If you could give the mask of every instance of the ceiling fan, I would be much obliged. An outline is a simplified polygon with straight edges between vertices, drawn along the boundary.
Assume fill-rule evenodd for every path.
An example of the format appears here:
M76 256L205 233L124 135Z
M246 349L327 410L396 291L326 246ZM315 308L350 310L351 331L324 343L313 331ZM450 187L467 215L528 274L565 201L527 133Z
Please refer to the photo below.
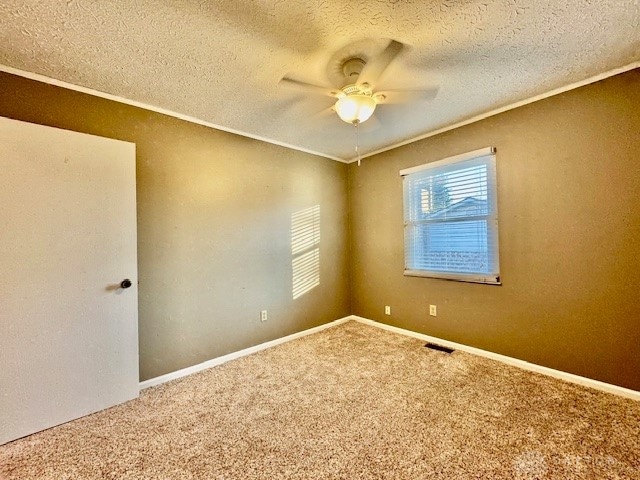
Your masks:
M367 60L365 55L351 55L342 62L341 69L344 76L343 84L339 87L335 88L326 87L308 83L285 76L280 80L279 85L295 88L310 93L324 95L338 99L331 108L343 121L357 126L371 117L378 105L427 101L433 99L438 92L438 88L433 88L421 90L395 90L375 91L376 83L388 66L400 53L405 45L392 39L385 48L378 54Z

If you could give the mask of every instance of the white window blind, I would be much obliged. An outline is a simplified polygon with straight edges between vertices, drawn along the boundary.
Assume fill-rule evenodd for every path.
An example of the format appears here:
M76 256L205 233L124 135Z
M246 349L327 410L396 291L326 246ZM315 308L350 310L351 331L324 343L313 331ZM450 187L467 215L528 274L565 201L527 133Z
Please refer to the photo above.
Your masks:
M482 283L499 284L498 228L495 155L493 148L487 148L401 171L403 177L404 203L405 275L423 276Z

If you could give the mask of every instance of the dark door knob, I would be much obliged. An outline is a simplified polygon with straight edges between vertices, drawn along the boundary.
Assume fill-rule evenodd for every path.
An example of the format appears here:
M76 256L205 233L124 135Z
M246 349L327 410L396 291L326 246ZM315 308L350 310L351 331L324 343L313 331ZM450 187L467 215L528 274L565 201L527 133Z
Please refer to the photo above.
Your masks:
M121 288L126 289L130 287L131 287L132 283L129 279L123 279L125 280L121 281L120 286Z

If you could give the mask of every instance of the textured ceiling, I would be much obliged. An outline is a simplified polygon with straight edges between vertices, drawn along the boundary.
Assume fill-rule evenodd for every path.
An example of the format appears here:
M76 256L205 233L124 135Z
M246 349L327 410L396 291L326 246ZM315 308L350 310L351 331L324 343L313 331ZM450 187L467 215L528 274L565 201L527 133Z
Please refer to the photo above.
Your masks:
M346 160L354 157L355 129L332 115L316 115L333 104L330 97L307 95L277 85L285 74L314 84L329 85L336 81L336 67L345 55L375 56L392 38L407 45L381 78L377 89L413 89L440 86L438 96L430 102L379 106L376 112L377 128L361 124L360 149L363 154L640 60L640 0L389 0L385 1L329 0L292 1L278 0L145 0L127 1L53 0L27 1L3 0L0 4L0 64L159 107L254 136Z

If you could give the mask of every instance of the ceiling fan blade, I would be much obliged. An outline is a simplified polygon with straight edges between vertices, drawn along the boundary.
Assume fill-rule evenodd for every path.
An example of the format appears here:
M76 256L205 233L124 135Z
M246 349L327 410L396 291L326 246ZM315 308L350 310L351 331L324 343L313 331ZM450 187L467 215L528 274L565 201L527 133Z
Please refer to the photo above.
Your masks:
M337 114L333 105L330 107L322 110L312 115L313 120L314 119L322 119L334 116L338 118Z
M368 83L369 85L374 86L377 80L392 61L396 58L403 48L403 44L392 39L385 49L377 56L366 62L358 78L357 84Z
M284 77L279 81L278 85L303 91L306 93L311 93L333 97L338 98L344 94L338 89L334 89L327 87L320 86L301 81L286 77Z
M386 104L409 103L424 102L429 101L435 98L439 89L438 87L421 90L391 90L375 92L375 96L377 104Z

